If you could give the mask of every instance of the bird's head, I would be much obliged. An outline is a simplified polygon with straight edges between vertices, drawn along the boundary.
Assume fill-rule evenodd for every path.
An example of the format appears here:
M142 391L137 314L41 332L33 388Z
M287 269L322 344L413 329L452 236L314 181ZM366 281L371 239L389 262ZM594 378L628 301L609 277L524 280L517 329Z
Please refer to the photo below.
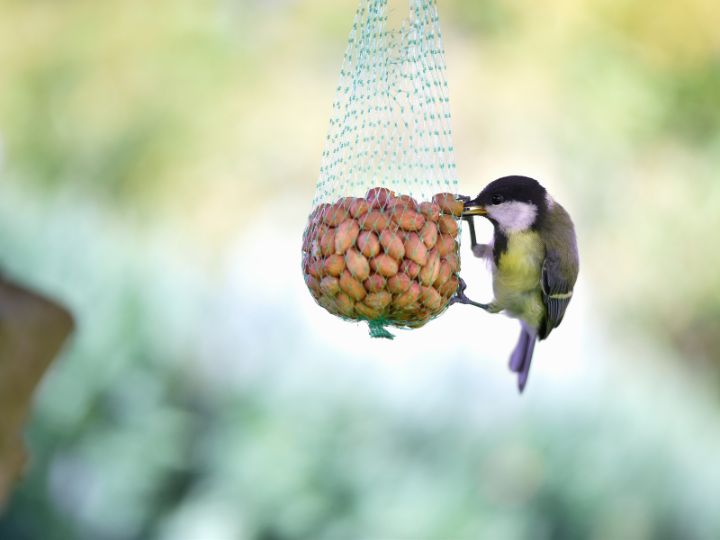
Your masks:
M481 215L486 217L505 233L519 232L536 227L541 221L548 208L550 200L545 189L534 179L523 176L508 176L496 180L487 185L476 198L465 202L463 216Z

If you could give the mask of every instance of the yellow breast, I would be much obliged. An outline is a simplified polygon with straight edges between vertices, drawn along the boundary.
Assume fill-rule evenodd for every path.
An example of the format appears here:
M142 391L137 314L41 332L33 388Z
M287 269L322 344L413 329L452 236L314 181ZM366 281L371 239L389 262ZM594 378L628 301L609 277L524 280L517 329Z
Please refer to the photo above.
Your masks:
M528 311L534 312L542 309L540 298L540 279L541 269L545 254L544 246L538 234L532 230L523 232L513 233L508 236L507 250L500 255L493 277L493 285L496 303L512 314L519 316ZM541 313L533 313L532 320Z

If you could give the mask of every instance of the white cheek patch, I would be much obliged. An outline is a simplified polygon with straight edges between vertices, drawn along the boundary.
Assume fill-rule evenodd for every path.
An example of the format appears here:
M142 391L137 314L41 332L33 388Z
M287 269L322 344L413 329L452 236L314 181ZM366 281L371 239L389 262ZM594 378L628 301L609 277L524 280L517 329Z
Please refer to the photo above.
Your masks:
M537 216L537 208L534 204L530 203L515 201L510 201L495 205L491 205L486 208L489 216L498 223L499 227L506 233L517 232L526 230L530 228L534 222Z

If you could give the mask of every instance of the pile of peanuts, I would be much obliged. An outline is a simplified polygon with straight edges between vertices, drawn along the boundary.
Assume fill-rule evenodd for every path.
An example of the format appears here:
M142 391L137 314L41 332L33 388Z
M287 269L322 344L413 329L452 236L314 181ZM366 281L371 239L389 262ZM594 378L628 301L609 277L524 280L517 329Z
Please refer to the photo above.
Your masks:
M356 320L380 320L396 326L419 327L444 310L458 286L457 274L460 268L457 237L459 229L458 218L462 215L463 203L447 192L434 195L431 202L419 202L407 195L398 195L386 188L371 188L364 198L345 197L332 204L319 204L311 214L303 239L303 259L302 266L306 284L317 303L334 315Z

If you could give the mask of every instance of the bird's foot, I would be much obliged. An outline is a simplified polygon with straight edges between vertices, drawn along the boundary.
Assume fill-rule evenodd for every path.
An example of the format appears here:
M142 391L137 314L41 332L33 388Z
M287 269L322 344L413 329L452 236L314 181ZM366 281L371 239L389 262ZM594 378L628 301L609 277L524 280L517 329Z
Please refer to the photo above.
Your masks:
M492 313L496 313L498 311L493 311L495 305L491 304L486 304L480 303L473 301L466 296L464 291L467 287L467 285L463 279L459 277L459 283L458 288L455 294L451 297L449 301L448 306L452 305L456 303L471 305L478 307Z

